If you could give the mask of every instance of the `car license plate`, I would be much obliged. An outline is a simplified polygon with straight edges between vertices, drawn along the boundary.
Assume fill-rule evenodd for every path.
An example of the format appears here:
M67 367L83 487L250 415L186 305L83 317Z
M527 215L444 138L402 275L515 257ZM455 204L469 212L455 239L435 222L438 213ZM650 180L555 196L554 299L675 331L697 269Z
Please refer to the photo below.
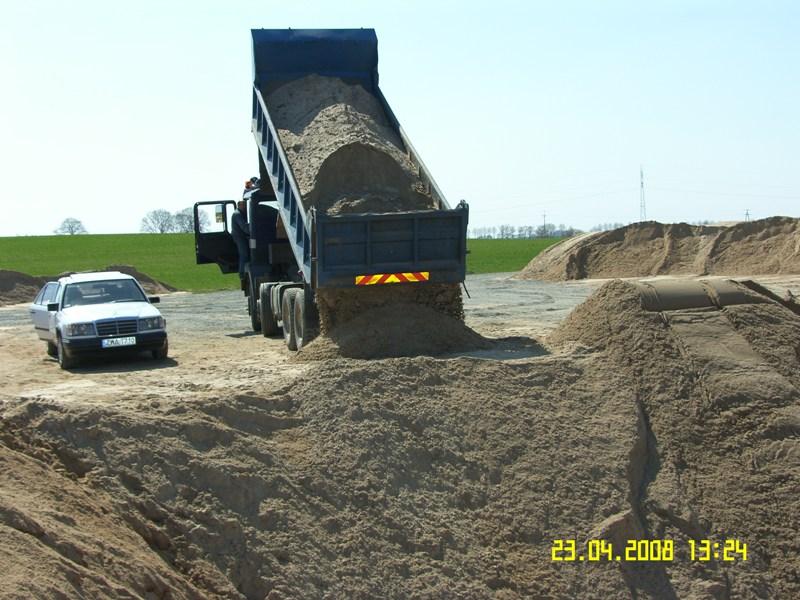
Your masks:
M108 348L128 346L132 346L136 344L136 339L135 335L130 337L112 338L102 340L101 344L103 348Z

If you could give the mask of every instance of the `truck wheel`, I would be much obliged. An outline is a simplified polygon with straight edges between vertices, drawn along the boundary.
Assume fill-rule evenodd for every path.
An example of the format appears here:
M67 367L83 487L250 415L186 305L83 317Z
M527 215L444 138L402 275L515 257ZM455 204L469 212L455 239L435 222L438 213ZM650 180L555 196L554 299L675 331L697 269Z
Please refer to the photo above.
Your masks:
M317 325L315 317L308 309L305 298L305 290L298 289L294 301L294 327L296 343L297 348L299 349L305 346L317 336Z
M282 301L282 319L283 337L288 349L293 351L297 350L297 344L295 335L294 320L294 313L295 299L298 291L295 287L285 290Z
M251 288L247 297L248 301L248 310L250 317L252 330L256 332L260 332L262 326L260 316L260 312L257 305L257 288L255 291Z
M58 350L57 345L52 342L48 341L47 344L47 353L50 357L57 358L58 354Z
M59 364L62 369L71 369L78 363L74 357L64 345L61 337L59 337L57 344L57 356Z
M262 336L266 337L275 336L278 332L279 328L271 307L270 294L270 286L262 283L259 287L259 300L258 304L260 316Z

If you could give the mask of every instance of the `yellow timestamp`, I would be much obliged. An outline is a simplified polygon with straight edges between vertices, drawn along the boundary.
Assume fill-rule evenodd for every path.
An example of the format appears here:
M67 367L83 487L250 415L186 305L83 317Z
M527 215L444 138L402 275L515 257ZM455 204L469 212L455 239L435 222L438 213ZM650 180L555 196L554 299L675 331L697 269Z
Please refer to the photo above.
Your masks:
M579 549L575 539L555 539L551 548L551 557L553 562L616 562L620 561L633 562L672 562L675 558L675 542L670 539L649 539L626 540L624 548L616 549L612 543L604 539L589 540ZM693 540L688 540L690 560L703 562L715 560L732 561L747 560L747 544L735 539L726 540L721 543L710 540Z

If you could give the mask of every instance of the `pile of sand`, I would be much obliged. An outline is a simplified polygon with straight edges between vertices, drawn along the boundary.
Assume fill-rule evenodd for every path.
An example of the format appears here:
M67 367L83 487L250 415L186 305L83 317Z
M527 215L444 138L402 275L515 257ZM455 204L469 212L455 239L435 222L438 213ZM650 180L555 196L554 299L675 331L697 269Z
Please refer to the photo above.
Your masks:
M390 125L378 99L358 84L351 85L338 78L311 75L285 84L268 94L265 98L296 180L306 209L313 206L330 214L361 212L390 212L431 209L436 206L424 187L412 162L408 159L401 139Z
M0 270L0 306L5 305L31 302L36 296L48 279L43 277L38 277L15 271L7 270Z
M51 276L32 276L20 272L5 270L0 270L0 306L12 304L32 302L45 283L76 273L75 271L69 271ZM136 278L148 294L162 294L177 291L177 289L163 282L158 281L128 265L112 265L105 268L87 272L112 271L119 271L130 275Z
M800 273L800 220L786 217L773 217L763 220L739 223L728 227L691 226L684 223L668 224L645 222L629 225L612 231L587 234L556 244L535 257L517 276L526 279L563 280L591 278L640 277L660 275L700 275L707 274L736 275L779 274Z
M609 367L630 378L629 386L640 409L646 441L641 450L641 476L628 519L619 523L624 538L642 532L649 537L673 538L685 548L689 539L709 539L722 545L732 538L748 544L748 562L731 563L716 562L647 568L655 578L673 578L673 573L696 568L694 579L707 579L707 583L690 588L713 597L795 597L800 591L796 523L785 516L800 513L800 500L796 494L800 479L800 317L795 311L763 296L756 298L760 303L731 305L717 311L709 308L676 310L660 313L644 311L635 286L614 280L576 309L548 340L554 347L573 348L577 344L598 353ZM672 579L673 587L682 598L688 590L679 590ZM753 297L746 287L742 286L742 297Z
M558 354L512 362L472 359L399 358L373 362L336 360L312 364L288 385L230 397L188 391L185 398L143 397L105 405L31 397L11 399L0 407L0 563L8 588L43 597L58 588L71 597L121 594L122 588L140 596L187 598L407 598L411 597L528 598L790 598L800 596L796 515L800 513L800 316L774 302L731 306L721 310L646 312L634 286L618 281L607 284L575 311L548 340ZM584 556L586 539L612 540L620 553L629 539L673 539L676 555L672 562L551 562L552 540L573 538ZM690 562L688 539L737 540L748 545L747 560Z
M450 353L490 348L492 343L465 325L462 320L446 315L421 303L395 302L370 308L328 331L326 336L318 338L300 351L299 360L317 360L340 357L364 359L411 356L434 356Z

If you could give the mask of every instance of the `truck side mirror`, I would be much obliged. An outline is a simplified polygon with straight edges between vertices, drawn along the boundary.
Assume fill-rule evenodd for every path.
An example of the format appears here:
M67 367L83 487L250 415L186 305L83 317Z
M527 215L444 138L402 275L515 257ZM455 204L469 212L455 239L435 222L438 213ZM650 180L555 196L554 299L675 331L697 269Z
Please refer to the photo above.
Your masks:
M160 297L156 296L151 296L153 297L148 297L148 301L152 304L160 303Z
M49 303L47 304L47 308L48 312L57 312L59 309L59 305L56 301L56 303Z

